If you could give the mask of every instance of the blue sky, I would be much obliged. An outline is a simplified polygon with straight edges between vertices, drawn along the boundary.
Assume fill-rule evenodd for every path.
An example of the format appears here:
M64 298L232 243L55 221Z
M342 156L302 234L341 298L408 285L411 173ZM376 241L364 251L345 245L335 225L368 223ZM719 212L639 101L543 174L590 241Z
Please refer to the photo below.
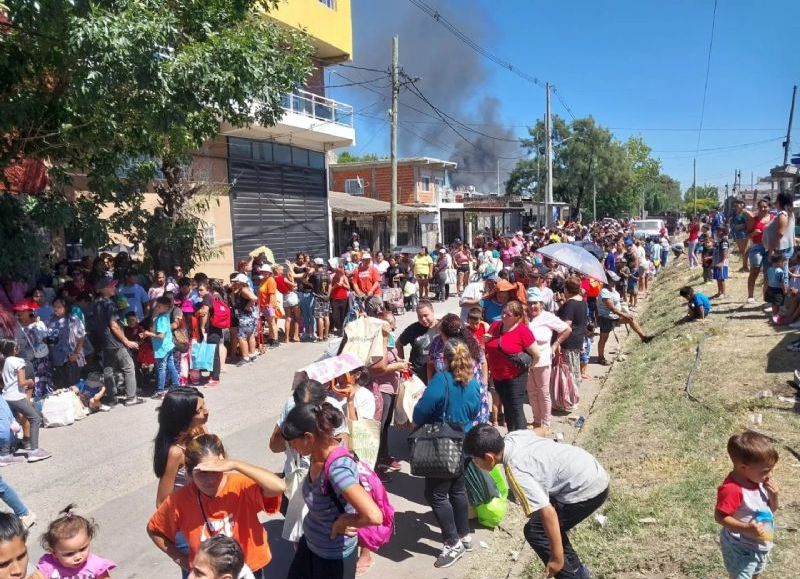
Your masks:
M785 135L792 85L800 82L800 59L795 38L779 25L798 16L797 2L776 0L766 3L744 0L720 0L717 8L702 134L698 137L714 0L527 1L425 0L483 47L536 78L553 82L576 117L591 115L622 140L641 134L663 163L663 171L681 182L683 190L692 184L692 160L697 149L697 183L721 185L733 182L734 169L741 169L743 182L749 185L751 170L757 178L782 161L781 143ZM466 124L482 122L485 96L498 99L498 126L490 130L524 137L524 127L544 115L545 91L477 55L408 0L353 0L354 64L383 70L389 64L391 33L400 33L400 62L410 76L423 75L417 86L440 108ZM329 72L326 83L332 86L379 78L365 85L328 89L328 95L356 107L357 153L388 153L389 132L385 117L388 90L380 74L337 67L339 73ZM406 89L401 100L401 155L422 154L448 158L448 147L461 139L430 117L406 108L406 104L433 113ZM800 153L800 120L796 117L792 151ZM569 119L567 111L554 99L553 112ZM515 161L501 160L504 174Z

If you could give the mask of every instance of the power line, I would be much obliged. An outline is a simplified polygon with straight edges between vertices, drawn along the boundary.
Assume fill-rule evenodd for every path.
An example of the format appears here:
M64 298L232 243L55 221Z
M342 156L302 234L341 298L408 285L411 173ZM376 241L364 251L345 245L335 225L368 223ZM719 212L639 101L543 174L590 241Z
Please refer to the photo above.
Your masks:
M779 137L732 145L728 145L698 149L690 150L651 150L651 152L660 153L681 153L702 152L734 149L767 143L770 143L782 139L780 137Z
M337 66L352 69L380 73L388 74L388 70L383 70L372 68L353 65L343 64L338 64Z
M499 57L480 45L463 32L439 12L422 0L409 0L412 4L431 17L455 36L475 52L494 63L518 76L531 84L540 88L545 89L547 85L536 77L525 72L510 62ZM574 121L575 116L563 98L557 93L558 100Z
M711 30L708 50L706 71L702 101L700 120L698 130L696 150L699 151L701 136L703 128L704 117L706 102L710 73L710 69L714 36L715 24L717 8L717 0L714 0L714 4L712 16Z

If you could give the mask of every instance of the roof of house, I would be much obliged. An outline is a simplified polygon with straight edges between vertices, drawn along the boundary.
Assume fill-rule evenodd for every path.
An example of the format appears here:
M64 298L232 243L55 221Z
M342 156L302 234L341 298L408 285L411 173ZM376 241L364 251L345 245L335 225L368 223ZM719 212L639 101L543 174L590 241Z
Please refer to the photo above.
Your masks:
M456 170L458 163L429 157L410 157L408 158L400 158L397 160L398 164L409 164L429 166L442 169ZM329 168L334 171L338 169L363 168L369 168L387 166L391 165L390 159L381 159L381 160L350 163L333 163L329 164Z
M351 214L389 214L390 210L390 203L376 199L362 196L356 196L341 192L329 191L328 201L332 212L336 213ZM397 210L398 214L417 214L426 213L425 209L401 204L397 204Z

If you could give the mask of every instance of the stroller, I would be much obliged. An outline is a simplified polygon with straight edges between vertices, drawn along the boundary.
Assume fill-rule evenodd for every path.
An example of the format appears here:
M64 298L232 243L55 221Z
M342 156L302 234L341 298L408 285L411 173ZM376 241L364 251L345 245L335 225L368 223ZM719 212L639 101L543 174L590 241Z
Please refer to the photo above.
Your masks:
M385 288L382 293L382 297L385 309L391 311L393 314L398 315L404 313L405 309L403 291L399 288Z

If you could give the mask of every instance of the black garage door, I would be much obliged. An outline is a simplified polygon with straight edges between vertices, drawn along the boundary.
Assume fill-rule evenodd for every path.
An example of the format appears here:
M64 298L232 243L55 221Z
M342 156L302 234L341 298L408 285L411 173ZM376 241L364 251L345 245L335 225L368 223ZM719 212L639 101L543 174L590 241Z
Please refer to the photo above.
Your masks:
M237 260L247 255L256 247L264 244L272 250L278 263L294 257L297 252L306 251L313 257L328 257L327 187L324 169L272 163L257 159L259 152L247 158L243 145L251 143L254 151L259 147L260 143L231 138L231 155L229 159L229 177L232 184L231 195L234 253Z

